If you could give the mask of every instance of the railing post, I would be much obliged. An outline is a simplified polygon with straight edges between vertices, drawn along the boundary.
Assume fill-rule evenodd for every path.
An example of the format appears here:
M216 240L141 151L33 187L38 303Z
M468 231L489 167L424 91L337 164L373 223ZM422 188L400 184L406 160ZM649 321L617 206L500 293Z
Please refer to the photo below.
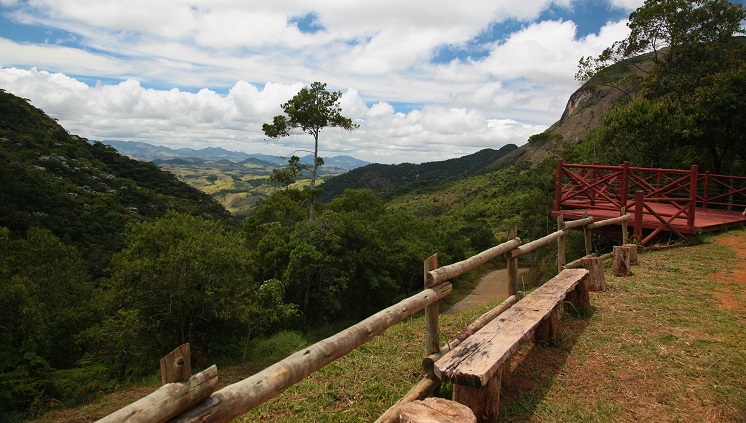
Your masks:
M625 161L622 166L622 173L620 183L620 194L622 207L626 209L628 202L629 176L629 161ZM622 216L624 213L622 211Z
M636 191L635 202L634 229L634 237L637 243L641 243L642 241L643 208L644 198L644 193L640 190Z
M517 288L518 282L518 256L513 257L508 251L505 255L507 262L507 267L509 279L509 283L508 287L509 295L513 295L518 292ZM517 229L514 227L509 231L508 238L513 239L517 237Z
M704 184L703 195L703 208L707 208L708 199L709 191L709 186L710 172L708 169L705 174Z
M566 244L565 237L566 236L562 235L557 238L557 246L558 250L557 259L557 263L558 273L562 271L563 267L566 263ZM564 220L564 215L560 214L557 218L557 227L559 231L565 229Z
M695 225L695 215L697 195L698 169L698 165L692 165L691 169L690 178L689 209L688 213L687 226L692 229Z
M425 308L426 324L426 356L440 352L439 337L439 302L437 301ZM438 258L436 253L424 261L424 288L427 289L432 287L428 277L428 272L437 268L438 268Z
M624 245L628 243L628 221L626 220L624 221L623 221L621 225L622 227L622 245ZM622 207L621 212L621 216L624 216L626 213L626 207Z
M563 169L564 161L561 159L559 159L557 165L556 174L555 189L555 193L554 210L557 211L561 210L562 187Z
M600 164L597 161L593 161L590 173L590 177L591 185L594 185L600 175L599 174L597 166ZM590 201L590 205L595 205L595 201L597 196L597 190L600 188L596 187L589 191Z

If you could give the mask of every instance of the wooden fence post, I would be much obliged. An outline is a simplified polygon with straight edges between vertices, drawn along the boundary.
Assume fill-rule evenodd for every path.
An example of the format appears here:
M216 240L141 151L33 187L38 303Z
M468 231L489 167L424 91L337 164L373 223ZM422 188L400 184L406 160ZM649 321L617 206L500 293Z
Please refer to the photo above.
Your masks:
M697 198L698 179L698 165L692 165L691 169L690 178L690 185L689 189L690 191L689 206L687 220L687 226L692 229L695 225L695 214Z
M189 343L185 343L175 349L170 353L161 359L160 362L162 385L184 381L190 378L191 374L191 366L190 345Z
M628 244L628 221L626 220L621 223L622 231L622 244ZM622 216L626 215L626 206L621 207L621 212L620 216Z
M557 259L557 263L558 273L562 271L563 267L566 263L566 246L565 235L560 235L557 239L557 246L558 250ZM558 231L564 230L564 215L560 214L557 218L557 225Z
M627 276L631 274L630 257L629 252L629 248L622 246L613 246L613 271L615 275L620 276Z
M437 301L425 308L426 324L426 355L434 354L440 352L439 337L439 303ZM431 288L428 276L428 272L437 268L438 268L438 258L436 253L424 261L424 285L425 289Z
M581 267L589 270L588 281L588 290L594 292L603 292L607 290L603 266L603 260L599 257L586 257L581 259Z
M509 283L508 287L509 295L515 295L518 291L517 287L518 283L518 256L512 256L509 252L505 254L507 261L507 267L509 279ZM515 239L517 236L517 228L513 227L509 232L508 239Z
M587 224L583 225L584 239L586 256L589 255L593 254L593 250L592 239L590 229ZM588 213L584 212L582 217L584 218L588 218Z

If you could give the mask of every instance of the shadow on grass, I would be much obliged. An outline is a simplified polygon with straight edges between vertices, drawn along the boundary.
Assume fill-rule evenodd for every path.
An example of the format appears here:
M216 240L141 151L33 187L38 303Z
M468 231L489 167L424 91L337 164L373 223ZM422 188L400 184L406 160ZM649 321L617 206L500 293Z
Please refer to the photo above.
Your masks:
M530 420L536 412L538 406L555 382L580 335L587 326L594 309L587 315L577 317L566 312L563 313L559 323L557 340L551 343L541 342L529 342L512 356L511 386L503 386L500 395L500 421L520 422Z

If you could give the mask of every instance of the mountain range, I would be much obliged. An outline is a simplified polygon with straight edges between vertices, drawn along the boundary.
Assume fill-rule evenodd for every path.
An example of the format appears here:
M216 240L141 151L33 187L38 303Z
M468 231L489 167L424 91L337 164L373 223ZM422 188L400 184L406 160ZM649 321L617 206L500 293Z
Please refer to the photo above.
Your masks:
M209 147L201 149L183 148L173 149L168 147L154 145L142 142L133 141L103 140L102 142L115 148L121 154L137 160L154 162L161 161L169 161L175 159L189 159L193 158L212 161L227 160L240 164L247 162L270 167L286 166L289 157L270 155L258 153L249 153L226 150L221 147ZM370 163L350 156L324 157L325 166L337 168L343 170L349 170L364 166ZM313 164L313 155L301 156L301 162L307 164Z

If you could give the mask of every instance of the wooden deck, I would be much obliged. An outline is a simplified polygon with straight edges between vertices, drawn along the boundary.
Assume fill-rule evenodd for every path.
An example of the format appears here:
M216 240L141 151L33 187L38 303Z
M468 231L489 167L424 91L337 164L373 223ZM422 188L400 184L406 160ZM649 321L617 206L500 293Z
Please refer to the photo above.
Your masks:
M693 227L688 226L686 216L674 218L671 225L680 232L684 234L691 234L717 231L746 224L746 216L742 216L743 211L732 211L697 207ZM585 212L597 221L620 216L620 211L612 209L610 203L603 205L598 203L594 206L578 203L571 205L567 203L562 211L553 211L552 216L564 215L565 221L582 219ZM667 220L679 210L670 204L648 203L650 207ZM653 214L643 213L642 225L644 229L654 230L663 224ZM629 210L630 214L634 215L634 210Z
M588 215L599 221L619 216L624 212L634 216L628 223L634 231L634 237L643 245L661 238L672 237L683 238L687 235L721 230L746 224L746 176L719 175L708 172L700 173L697 166L693 165L691 170L630 167L628 163L618 166L578 164L566 164L560 160L556 172L556 189L553 216L563 215L566 221L577 220ZM615 228L616 233L621 233L621 228Z

